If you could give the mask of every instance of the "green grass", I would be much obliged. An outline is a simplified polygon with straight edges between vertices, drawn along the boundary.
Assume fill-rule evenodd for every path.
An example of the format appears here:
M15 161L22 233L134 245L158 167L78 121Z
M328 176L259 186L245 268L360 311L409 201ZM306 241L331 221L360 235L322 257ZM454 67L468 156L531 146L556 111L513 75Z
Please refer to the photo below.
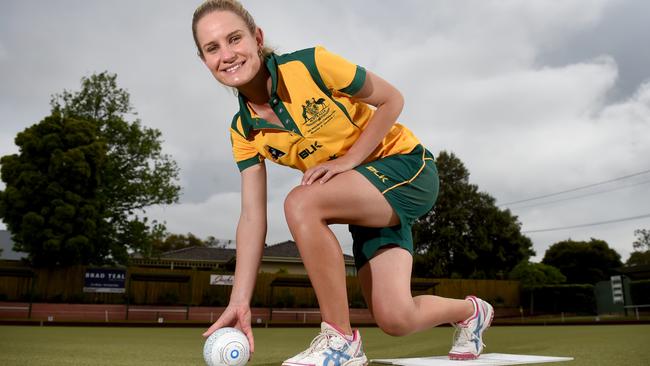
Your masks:
M6 366L23 365L73 366L88 365L161 366L202 365L202 350L203 340L200 328L143 328L0 326L0 365ZM575 361L563 364L570 366L624 365L628 366L647 365L648 356L644 351L650 346L650 325L601 325L597 326L523 326L493 327L485 334L486 352L490 352L574 357ZM453 330L447 326L407 337L395 338L384 334L377 328L361 328L368 358L389 358L443 355L448 352ZM255 331L257 349L250 366L279 365L283 360L304 349L317 332L316 328L260 328Z

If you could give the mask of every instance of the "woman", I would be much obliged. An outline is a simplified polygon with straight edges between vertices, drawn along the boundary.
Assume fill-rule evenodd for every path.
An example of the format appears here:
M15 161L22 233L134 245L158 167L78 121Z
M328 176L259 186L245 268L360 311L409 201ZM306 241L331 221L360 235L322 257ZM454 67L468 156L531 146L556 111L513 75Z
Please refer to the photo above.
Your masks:
M489 303L472 296L460 300L429 296L411 297L410 286L413 247L410 227L416 219L431 209L438 192L438 179L433 157L408 129L396 122L403 105L402 95L390 84L371 72L319 47L278 55L264 47L264 34L237 0L210 0L198 7L193 18L193 35L200 57L217 81L238 91L239 109L230 126L233 155L241 173L242 189L242 208L237 231L237 262L234 285L228 307L217 321L205 332L204 337L223 326L235 326L246 334L254 351L254 341L250 323L250 303L266 236L266 159L304 171L302 182L289 193L285 201L285 215L319 302L322 319L321 332L306 350L285 361L282 365L339 365L354 366L367 364L358 330L352 330L350 325L343 256L338 241L327 225L335 223L349 224L353 239L353 251L364 296L377 325L389 335L403 336L444 323L453 323L459 330L449 355L453 359L474 359L483 349L482 334L492 320L493 310Z

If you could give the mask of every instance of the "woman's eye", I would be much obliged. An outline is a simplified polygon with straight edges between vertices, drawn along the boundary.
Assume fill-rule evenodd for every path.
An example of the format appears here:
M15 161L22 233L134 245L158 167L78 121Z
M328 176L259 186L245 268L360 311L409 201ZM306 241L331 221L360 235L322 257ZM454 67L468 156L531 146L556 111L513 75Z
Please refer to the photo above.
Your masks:
M239 41L241 38L241 36L235 36L231 38L231 43L235 43Z

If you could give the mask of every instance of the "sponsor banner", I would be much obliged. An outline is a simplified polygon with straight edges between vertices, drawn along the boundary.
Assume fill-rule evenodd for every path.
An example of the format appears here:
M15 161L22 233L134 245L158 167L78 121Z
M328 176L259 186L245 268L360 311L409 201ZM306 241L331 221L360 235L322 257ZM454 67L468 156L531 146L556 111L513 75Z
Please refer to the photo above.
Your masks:
M87 268L85 274L83 291L91 293L125 293L125 289L126 269L94 268Z
M234 282L234 276L232 275L219 275L211 274L210 277L210 285L223 285L232 286Z

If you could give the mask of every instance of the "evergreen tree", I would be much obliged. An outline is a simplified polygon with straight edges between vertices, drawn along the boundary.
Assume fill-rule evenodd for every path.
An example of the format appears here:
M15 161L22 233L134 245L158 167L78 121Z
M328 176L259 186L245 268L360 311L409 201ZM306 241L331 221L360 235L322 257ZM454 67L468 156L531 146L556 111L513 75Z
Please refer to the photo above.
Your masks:
M613 273L615 268L622 266L620 255L604 241L592 238L589 242L566 240L553 244L545 253L542 263L558 268L567 278L567 283L582 284L594 284L600 281L608 280Z
M515 265L533 255L532 242L520 232L520 224L509 210L501 210L495 204L495 199L488 194L479 191L477 186L469 183L469 173L462 162L453 153L441 152L436 160L440 178L440 190L437 202L429 213L418 220L414 226L414 243L415 247L414 270L416 275L426 277L501 278L505 278Z
M0 161L2 168L2 179L6 184L5 190L0 193L0 215L11 233L15 250L29 253L29 258L35 266L60 265L101 262L103 258L111 254L108 242L102 238L101 232L105 229L102 214L103 205L99 193L101 182L101 172L106 161L106 145L98 136L97 126L90 122L63 117L55 114L19 133L14 141L21 153L2 157Z

